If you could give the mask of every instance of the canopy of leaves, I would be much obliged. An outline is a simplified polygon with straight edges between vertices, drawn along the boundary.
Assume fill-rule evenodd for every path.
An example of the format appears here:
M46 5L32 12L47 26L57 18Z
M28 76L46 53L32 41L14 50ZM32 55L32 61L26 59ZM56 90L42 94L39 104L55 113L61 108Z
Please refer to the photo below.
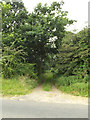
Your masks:
M64 38L63 38L61 47L59 49L59 54L57 56L57 61L58 65L57 63L58 69L60 74L69 75L77 75L81 77L82 78L86 77L89 73L89 66L88 61L89 63L88 59L89 61L88 57L89 59L89 49L88 44L89 46L88 39L89 38L88 34L89 36L88 32L88 28L84 28L86 29L80 31L80 32L76 34L70 33L72 32L67 32Z
M25 62L36 65L35 66L35 70L38 74L39 75L46 70L56 71L60 74L69 75L80 75L81 77L85 77L88 73L88 60L89 56L88 51L88 41L89 37L88 33L88 29L86 28L78 33L76 34L75 34L71 32L66 32L66 26L71 24L75 21L74 20L70 20L67 16L67 11L62 11L63 2L54 2L49 6L46 4L43 5L40 3L37 5L32 13L28 13L28 12L24 6L23 2L19 1L21 2L7 2L1 3L2 7L2 41L3 61L3 66L4 72L6 68L6 64L8 66L9 61L13 61L13 63L11 62L12 66L17 63L17 64L20 63L24 64Z

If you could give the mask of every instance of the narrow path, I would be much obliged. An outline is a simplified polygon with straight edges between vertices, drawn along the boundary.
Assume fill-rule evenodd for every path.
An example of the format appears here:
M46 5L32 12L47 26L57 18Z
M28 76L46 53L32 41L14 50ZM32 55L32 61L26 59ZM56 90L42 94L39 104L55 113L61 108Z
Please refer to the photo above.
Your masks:
M88 103L88 98L77 96L75 96L63 93L59 90L56 88L54 87L56 86L52 86L52 90L48 92L49 91L43 91L42 86L43 85L40 85L38 86L34 89L33 89L32 93L25 95L16 97L15 95L15 97L11 97L10 99L19 100L19 101L28 100L40 102L44 102L57 103L70 103L73 104L71 103L76 104L83 104L87 105Z

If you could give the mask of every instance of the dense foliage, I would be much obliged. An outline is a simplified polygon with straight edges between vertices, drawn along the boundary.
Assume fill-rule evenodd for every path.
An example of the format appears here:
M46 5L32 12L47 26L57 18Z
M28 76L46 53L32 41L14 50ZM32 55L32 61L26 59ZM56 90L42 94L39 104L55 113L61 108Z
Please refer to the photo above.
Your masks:
M0 4L2 7L2 61L2 74L4 78L9 78L14 77L19 75L22 76L22 75L27 76L30 78L38 79L38 77L45 82L44 87L46 89L45 87L47 83L54 83L57 87L64 86L69 86L79 82L81 85L82 81L84 83L88 83L89 67L89 46L88 48L89 42L89 38L90 38L89 34L90 30L87 27L82 30L76 34L69 31L66 31L66 26L71 24L76 21L74 20L70 20L67 16L67 11L62 11L62 6L65 2L54 2L49 6L46 4L43 5L40 3L36 6L33 12L29 13L24 6L23 2L22 1L18 2L3 2ZM51 85L48 84L50 87L51 89Z
M39 76L43 71L44 73L46 64L54 57L50 57L55 54L58 53L58 49L63 38L65 34L65 26L68 24L72 24L73 22L73 20L69 20L67 17L67 13L66 11L62 11L62 5L65 3L61 2L53 2L49 7L46 3L43 7L41 3L39 3L32 13L28 13L24 6L25 5L21 2L10 2L6 3L2 3L2 22L3 20L2 28L2 32L3 54L4 58L3 65L3 74L7 74L3 76L12 77L12 76L16 70L17 71L13 66L19 63L24 63L24 61L28 63L32 64L36 64L35 69ZM10 60L14 63L10 63L9 65L8 59L12 59ZM12 51L11 49L12 43L13 45ZM7 54L7 57L5 57L5 54ZM8 68L7 70L6 68L6 64ZM12 64L11 67L10 69L10 64ZM18 51L23 51L22 53L20 52ZM15 71L12 70L12 66L14 70ZM16 65L17 69L20 69L17 67ZM12 73L11 70L13 71ZM13 43L14 41L14 45Z
M65 37L63 38L61 48L59 48L59 54L57 56L58 69L60 74L63 74L67 76L72 75L76 75L80 77L80 78L85 80L87 83L88 77L87 79L89 72L89 67L88 62L89 54L88 50L89 51L88 43L89 45L88 40L88 30L86 27L85 29L76 34L70 33L72 32L67 32Z

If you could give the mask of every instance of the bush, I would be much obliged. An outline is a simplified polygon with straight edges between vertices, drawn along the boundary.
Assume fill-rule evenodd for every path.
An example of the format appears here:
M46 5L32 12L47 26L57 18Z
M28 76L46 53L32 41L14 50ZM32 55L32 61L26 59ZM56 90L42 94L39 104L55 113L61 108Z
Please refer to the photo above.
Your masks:
M86 83L75 83L70 86L63 86L59 87L60 90L66 93L68 93L78 96L88 97L88 84Z
M34 72L34 64L26 63L25 60L25 55L27 55L23 50L23 49L19 47L17 48L14 47L14 43L13 42L11 46L7 46L3 44L3 49L2 64L2 74L4 78L10 78L20 75L26 75L31 76L29 77L35 79L37 78L37 74L35 73Z
M48 91L50 91L52 87L52 85L53 73L49 72L41 74L39 79L39 83L43 82L43 87L42 85L43 89L43 90Z
M23 62L24 60L23 54L24 54L23 50L20 49L22 48L16 48L15 49L14 44L13 42L11 46L4 45L3 43L3 49L2 64L2 73L4 78L11 78L16 75L20 73L17 71L18 64L19 66L22 60Z
M47 81L44 82L42 87L44 91L50 91L52 87L52 83Z
M26 78L25 83L30 86L31 89L36 87L38 84L37 80L28 78Z
M9 65L3 64L2 69L2 73L4 78L11 78L17 76L18 76L21 75L19 76L25 75L26 77L26 75L30 77L30 78L37 79L37 75L38 74L34 73L34 65L29 63L16 63L15 67L13 67L13 64L7 64Z
M89 77L88 73L85 77L84 75L84 82L87 83L88 82L90 77Z
M47 81L48 83L50 80L50 83L53 78L53 74L50 72L42 74L41 74L39 78L41 82Z
M79 82L83 81L77 76L71 76L65 77L67 76L60 76L62 77L54 78L54 82L57 87L62 86L68 86L78 82Z
M17 67L16 70L17 68L16 72L17 70L17 74L18 72L20 76L21 75L22 77L22 75L27 76L32 79L37 79L37 75L34 71L34 64L26 63L22 63L24 64L20 63Z

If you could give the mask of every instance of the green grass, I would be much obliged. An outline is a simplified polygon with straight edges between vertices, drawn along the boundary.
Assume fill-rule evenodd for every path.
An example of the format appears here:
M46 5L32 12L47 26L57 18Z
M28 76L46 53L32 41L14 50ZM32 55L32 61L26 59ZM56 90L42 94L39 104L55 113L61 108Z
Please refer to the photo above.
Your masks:
M50 82L44 82L42 86L43 90L46 91L50 91L52 88L52 83Z
M43 80L43 84L42 87L44 91L50 91L52 88L52 84L53 74L50 72L42 74L41 73L40 79L41 83Z
M40 82L44 81L42 82L47 81L51 81L53 79L53 75L50 71L49 73L44 73L40 75L39 80Z
M30 93L31 93L32 89L37 86L37 81L33 79L31 79L24 77L19 77L21 78L6 79L2 79L2 95L5 96L9 96L20 95L24 95Z
M2 91L2 79L0 77L0 96L2 93L1 94Z
M88 84L86 83L75 83L69 86L62 86L58 87L58 89L65 93L68 93L73 95L78 96L88 97Z
M59 76L55 78L54 77L54 81L57 87L58 86L66 86L71 85L78 82L81 82L81 79L78 78L78 76L67 76L69 77L65 76Z
M65 76L59 76L55 78L54 79L54 83L56 87L65 93L68 93L73 95L78 96L88 97L88 83L82 82L84 81L77 76L67 76L69 77Z

